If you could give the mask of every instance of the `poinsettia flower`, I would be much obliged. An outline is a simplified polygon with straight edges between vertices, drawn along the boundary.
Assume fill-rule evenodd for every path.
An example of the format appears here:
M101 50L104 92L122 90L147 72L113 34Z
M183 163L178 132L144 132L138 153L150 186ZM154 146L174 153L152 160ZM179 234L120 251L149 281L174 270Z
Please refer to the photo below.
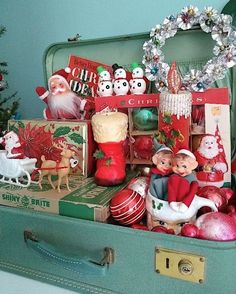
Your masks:
M177 23L178 27L182 29L183 30L187 30L191 28L192 26L198 22L198 18L199 14L198 12L198 8L191 5L190 6L183 8L181 12L177 17Z
M191 85L197 85L197 83L201 80L202 72L200 70L194 69L190 69L189 73L185 75L183 81L183 85L182 85L184 89L191 89Z
M223 64L225 64L228 68L233 67L236 63L236 47L233 45L229 46L228 46L226 50L224 52L220 58L221 58Z
M145 50L145 56L144 54L142 62L146 67L146 64L150 62L152 59L153 58L152 49L156 47L154 45L152 41L153 40L149 40L149 41L144 43L143 48L144 52Z
M150 36L151 38L155 36L156 35L160 35L161 34L161 30L162 28L160 24L157 25L153 28L152 28L150 32Z
M152 60L156 63L160 62L164 60L164 56L162 52L159 48L152 48L151 52L152 58Z
M218 63L220 62L215 62L215 59L211 59L213 60L208 61L204 68L204 72L210 77L214 77L215 80L223 79L226 73L227 67L227 66L224 62Z
M160 34L156 35L153 37L153 41L155 45L161 48L163 45L164 47L166 37L162 34L158 35Z
M152 49L154 46L153 41L151 40L144 42L143 46L143 50L147 52L149 52L150 50L150 53Z
M228 39L232 31L231 25L232 21L232 17L229 15L220 14L218 19L217 23L213 26L211 36L212 34L212 39L216 41L219 45L225 44L229 41L226 39Z
M169 70L170 67L169 66L167 63L161 63L160 66L159 71L159 75L156 80L155 85L158 91L161 92L166 91L168 89L167 74Z
M164 19L162 29L162 34L166 37L164 38L169 38L174 36L177 32L177 26L175 21L176 21L175 17L172 15Z
M41 165L41 155L45 155L46 159L51 159L56 160L60 159L60 155L61 151L53 146L53 139L52 132L50 131L46 131L44 126L33 125L33 126L30 123L26 124L25 128L19 128L19 133L18 133L20 141L24 148L24 154L30 158L36 158L37 160L37 165Z
M159 72L159 68L160 68L158 63L151 63L147 65L145 69L145 74L148 80L150 81L154 81L158 78Z
M199 80L198 82L191 84L190 88L187 89L193 91L198 92L202 92L206 90L207 86L203 81Z
M155 82L155 84L157 91L162 92L167 91L168 87L166 81L163 81L165 80L161 78L159 79Z
M199 23L203 31L208 33L211 32L212 28L218 20L219 19L219 15L217 11L211 7L205 7L199 18Z

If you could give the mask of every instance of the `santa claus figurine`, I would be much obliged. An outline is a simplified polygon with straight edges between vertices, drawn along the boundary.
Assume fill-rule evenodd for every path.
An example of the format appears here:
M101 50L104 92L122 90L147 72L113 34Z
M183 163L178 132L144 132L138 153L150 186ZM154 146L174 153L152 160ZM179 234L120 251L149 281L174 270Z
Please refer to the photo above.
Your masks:
M36 87L36 92L41 100L42 100L46 103L48 107L44 111L44 119L86 119L90 118L90 113L93 108L94 110L94 103L86 99L80 97L71 90L68 82L67 77L70 71L70 67L65 69L61 69L56 72L49 78L48 83L48 90L41 86Z
M25 158L24 151L23 153L23 148L19 140L19 138L17 134L15 132L11 131L7 133L2 137L0 139L0 144L2 144L7 152L7 158L21 159Z
M199 165L196 174L199 185L202 186L212 185L218 187L222 187L224 183L224 175L228 170L228 166L227 164L223 147L220 142L218 137L214 135L210 134L205 134L201 139L200 144L197 150L196 149L195 155Z

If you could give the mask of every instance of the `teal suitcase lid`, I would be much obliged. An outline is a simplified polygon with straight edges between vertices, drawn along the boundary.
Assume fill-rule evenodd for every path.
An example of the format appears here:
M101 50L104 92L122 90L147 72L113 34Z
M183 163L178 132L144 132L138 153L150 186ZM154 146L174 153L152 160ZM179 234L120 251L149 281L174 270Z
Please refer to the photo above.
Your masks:
M140 34L127 35L112 37L84 40L79 38L77 41L70 41L51 44L45 51L43 58L43 65L45 81L46 84L52 73L61 68L65 68L68 64L70 54L101 62L110 65L117 63L121 64L127 68L129 68L132 62L136 61L141 63L144 53L143 46L144 42L149 40L149 33L138 33ZM212 49L213 51L214 42L211 38L210 34L207 34L197 27L193 28L193 29L185 31L180 31L173 37L167 40L165 44L162 48L166 58L165 62L170 63L175 60L179 63L184 63L189 64L189 61L198 63L205 63L213 57Z

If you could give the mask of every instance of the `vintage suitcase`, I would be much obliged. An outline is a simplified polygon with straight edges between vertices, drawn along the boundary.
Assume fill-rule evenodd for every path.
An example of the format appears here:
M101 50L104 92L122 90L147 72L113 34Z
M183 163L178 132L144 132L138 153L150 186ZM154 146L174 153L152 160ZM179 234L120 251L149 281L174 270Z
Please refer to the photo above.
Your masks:
M236 241L224 242L207 241L132 229L112 224L106 224L27 210L0 206L0 269L70 289L78 293L158 293L162 294L171 293L183 294L188 293L215 293L219 294L224 293L232 294L236 293L235 275L236 267ZM83 41L77 41L55 44L48 48L44 56L45 80L55 71L67 65L69 55L73 54L110 64L117 62L124 65L128 65L135 60L141 61L143 54L142 44L150 38L147 33L138 35ZM201 60L205 63L211 56L212 41L208 35L197 29L179 33L167 43L164 50L168 61L174 60L189 63Z

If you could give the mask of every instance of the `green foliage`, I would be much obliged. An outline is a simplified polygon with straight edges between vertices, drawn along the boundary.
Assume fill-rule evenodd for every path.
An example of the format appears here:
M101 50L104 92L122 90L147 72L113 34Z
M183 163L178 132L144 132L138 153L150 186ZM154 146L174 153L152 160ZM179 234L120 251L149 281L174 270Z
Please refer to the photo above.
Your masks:
M3 131L7 130L7 128L8 120L12 118L17 112L17 110L19 107L19 98L16 98L17 92L9 96L3 96L2 93L8 86L6 82L5 83L5 79L4 75L7 75L7 71L6 66L7 68L7 63L4 61L0 61L0 69L1 81L4 82L0 88L0 135L1 137ZM4 26L0 26L0 37L6 32L6 28ZM12 102L10 101L15 100Z
M73 142L74 142L78 144L82 144L86 142L85 141L84 139L80 134L76 133L73 133L68 136Z
M179 130L173 129L171 131L171 136L175 138L177 138L181 137L181 132Z
M100 150L96 150L94 154L93 155L96 159L100 159L104 158L105 155L103 151Z
M112 162L112 158L110 156L107 160L106 158L106 165L109 166L110 166Z
M172 121L171 114L167 113L165 113L163 117L163 122L167 124L172 124Z
M55 139L56 138L62 136L64 136L68 134L71 130L71 128L69 127L60 127L56 129L53 135Z

